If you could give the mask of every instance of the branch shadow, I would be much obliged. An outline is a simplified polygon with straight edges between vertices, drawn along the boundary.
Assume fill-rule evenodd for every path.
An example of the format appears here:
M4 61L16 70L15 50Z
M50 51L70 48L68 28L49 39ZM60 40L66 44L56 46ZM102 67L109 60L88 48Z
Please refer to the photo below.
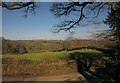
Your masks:
M106 61L104 60L102 56L100 56L96 53L92 54L94 53L88 53L74 52L75 53L71 53L69 59L72 60L76 60L77 67L77 71L85 77L88 83L104 82L111 82L111 80L108 76L110 72L109 71L107 67L104 65L106 65Z

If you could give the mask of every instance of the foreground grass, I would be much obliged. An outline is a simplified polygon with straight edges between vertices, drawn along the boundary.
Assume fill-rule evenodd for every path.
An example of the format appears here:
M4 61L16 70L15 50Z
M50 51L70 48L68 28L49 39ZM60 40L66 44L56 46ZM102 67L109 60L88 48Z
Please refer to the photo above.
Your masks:
M11 54L3 55L2 57L3 61L2 59L3 68L2 73L3 71L3 75L20 75L24 76L29 75L44 75L48 74L53 75L65 73L76 72L76 66L75 64L71 66L70 67L67 63L67 61L70 57L70 54L75 52L86 53L88 56L95 55L99 56L104 55L102 52L95 50L90 50L84 49L86 50L79 50L71 51L55 52L48 52L38 53L34 53L18 54Z
M85 53L89 53L93 54L102 55L103 53L99 51L95 50L89 50L85 49L87 50L80 50L70 51L56 52L48 52L38 53L34 53L20 54L9 54L4 56L3 54L3 58L7 58L20 59L25 59L36 60L47 59L51 60L62 59L67 59L69 57L70 53L77 52Z

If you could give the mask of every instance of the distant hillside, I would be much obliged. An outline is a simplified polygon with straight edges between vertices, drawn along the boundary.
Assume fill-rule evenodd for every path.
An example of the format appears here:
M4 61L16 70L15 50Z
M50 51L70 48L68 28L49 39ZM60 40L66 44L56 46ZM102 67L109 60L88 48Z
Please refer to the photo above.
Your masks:
M66 41L60 40L8 40L4 38L0 38L2 39L2 52L3 54L10 53L21 53L19 54L26 53L31 53L35 52L33 53L48 51L66 51L64 50L68 51L78 49L86 48L90 49L101 48L110 48L110 46L115 46L115 44L113 42L105 40L104 41L92 40L81 40L77 39L71 40L64 40Z
M0 55L2 51L2 37L0 37Z

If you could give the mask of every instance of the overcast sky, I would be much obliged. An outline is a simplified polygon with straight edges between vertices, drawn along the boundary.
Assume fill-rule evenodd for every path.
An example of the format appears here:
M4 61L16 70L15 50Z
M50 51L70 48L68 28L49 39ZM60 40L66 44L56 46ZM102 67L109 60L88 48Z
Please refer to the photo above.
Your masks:
M60 39L65 39L69 34L69 32L65 32L63 31L59 33L56 34L52 32L53 27L55 24L59 24L61 20L62 19L57 18L49 11L50 7L53 3L41 2L40 4L39 2L39 7L36 11L36 14L34 15L30 13L29 14L29 15L26 19L24 16L25 12L24 14L23 9L10 11L11 10L3 9L2 10L2 36L8 39L18 40L35 39L55 39L53 40ZM99 26L99 29L105 29L107 26L103 24L101 25L95 25L95 26L93 25L87 26L83 28L82 27L78 28L75 29L75 34L74 36L78 38L86 39L90 38L88 31L89 30L93 30L98 28ZM101 16L103 17L106 15Z

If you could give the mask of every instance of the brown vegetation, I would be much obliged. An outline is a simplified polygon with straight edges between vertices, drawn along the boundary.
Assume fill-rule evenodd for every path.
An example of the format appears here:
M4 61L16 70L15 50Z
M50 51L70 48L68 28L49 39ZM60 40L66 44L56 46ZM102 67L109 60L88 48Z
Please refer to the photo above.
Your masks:
M2 41L2 52L3 54L10 53L16 53L20 54L29 53L36 53L48 51L58 52L61 51L66 51L64 50L69 51L73 50L86 49L94 49L98 48L105 49L115 48L115 44L116 45L113 41L105 40L86 40L74 39L67 41L69 40L7 40L3 38Z

